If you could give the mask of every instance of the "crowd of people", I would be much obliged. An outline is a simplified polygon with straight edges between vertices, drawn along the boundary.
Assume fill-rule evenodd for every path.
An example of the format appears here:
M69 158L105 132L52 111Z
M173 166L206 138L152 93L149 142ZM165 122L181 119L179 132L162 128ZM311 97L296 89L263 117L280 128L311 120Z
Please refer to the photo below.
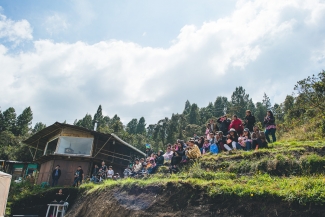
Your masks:
M155 173L159 167L164 165L167 161L171 173L179 171L179 166L192 159L196 159L207 153L216 154L220 152L231 152L235 150L243 150L248 151L253 150L257 150L261 148L266 148L271 141L269 137L271 135L273 143L277 140L275 135L276 129L274 114L270 111L267 111L267 115L264 119L265 131L261 131L257 125L255 118L249 110L247 110L245 119L241 120L234 114L231 121L226 115L221 117L216 120L211 119L206 127L205 135L199 136L195 133L189 141L178 140L173 144L168 144L165 152L161 150L156 153L154 153L149 145L146 148L146 158L135 159L134 163L127 167L123 173L123 177L140 177ZM121 178L119 173L114 173L112 166L106 166L103 161L100 168L95 164L90 181L97 183L107 179L111 179L116 180ZM83 179L83 172L80 166L76 172L73 186L77 186ZM59 164L53 172L53 183L57 183L57 179L60 177Z
M128 168L129 173L137 174L140 171L150 174L154 173L157 169L160 166L165 162L170 162L170 172L178 172L178 165L185 163L191 159L196 159L209 152L215 154L223 151L226 152L231 152L235 150L243 150L248 151L253 150L257 150L261 148L266 148L271 141L269 137L271 134L272 140L274 143L276 139L275 133L276 131L275 119L272 111L268 111L264 119L265 131L261 131L257 125L256 127L256 121L250 110L246 110L246 115L244 120L239 119L237 115L233 115L231 121L226 115L221 117L216 120L211 119L207 125L206 128L205 134L201 136L194 134L190 140L186 142L182 140L177 140L175 144L168 144L165 153L161 150L156 154L149 148L146 149L146 161L143 159L136 161L135 165L139 164L142 169Z

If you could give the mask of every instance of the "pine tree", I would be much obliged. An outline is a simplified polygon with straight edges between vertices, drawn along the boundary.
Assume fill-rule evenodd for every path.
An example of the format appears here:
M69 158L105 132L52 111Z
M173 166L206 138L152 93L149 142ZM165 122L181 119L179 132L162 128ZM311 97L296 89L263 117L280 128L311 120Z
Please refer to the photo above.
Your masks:
M264 118L266 114L267 109L266 109L265 105L262 104L264 103L258 102L256 104L256 109L254 114L255 116L256 121L258 122L258 121L262 123L263 123L264 119Z
M188 99L185 103L185 107L183 113L185 115L189 114L189 113L191 109L191 105Z
M246 93L244 88L240 86L241 87L236 87L236 88L231 97L231 105L230 112L231 110L232 114L236 114L238 117L243 118L245 117L245 113L247 109L247 105L249 101L249 95L247 94Z
M2 128L4 128L3 125L4 121L4 117L1 110L0 111L0 133L5 130Z
M46 128L46 125L41 122L37 122L34 127L32 131L34 134L40 131L45 128Z
M17 117L16 127L15 134L16 135L26 135L30 129L30 126L32 122L33 116L33 115L32 111L30 107L27 107L27 108L23 110L22 114Z
M103 125L103 118L102 111L102 107L100 104L99 106L95 115L94 114L93 123L93 128L94 128L96 121L97 123L97 128L98 130L99 126Z
M14 133L16 124L16 113L14 108L12 107L9 108L3 112L3 116L2 131L10 131Z
M200 118L199 115L199 109L196 103L192 104L191 107L190 112L188 116L189 124L194 124L198 125L199 123Z
M136 134L137 132L137 130L138 120L135 118L133 119L128 123L126 127L126 131L130 134Z
M139 120L138 125L137 123L137 128L136 133L138 134L142 134L146 132L146 125L144 117L141 117Z
M266 108L267 110L271 110L272 105L271 104L270 98L265 94L267 93L264 93L262 103Z
M228 105L228 101L227 97L224 97L218 96L215 101L214 104L214 116L216 117L220 117L226 114L227 112Z

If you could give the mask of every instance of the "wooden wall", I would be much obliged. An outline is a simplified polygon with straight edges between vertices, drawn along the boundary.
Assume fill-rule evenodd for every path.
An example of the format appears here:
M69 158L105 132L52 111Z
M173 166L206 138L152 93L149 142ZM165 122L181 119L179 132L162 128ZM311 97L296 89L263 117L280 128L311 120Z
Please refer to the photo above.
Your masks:
M53 170L52 168L53 164L53 160L51 160L46 162L42 164L41 163L40 169L39 176L38 174L37 184L41 184L43 182L48 182L50 180L52 171Z
M60 160L51 160L42 164L41 165L40 172L38 177L37 184L41 184L43 182L48 182L52 185L52 172L54 169L56 165L60 165L61 172L61 176L58 182L58 185L63 186L70 186L73 184L74 178L74 174L78 167L79 166L81 166L84 172L86 178L89 173L90 166L90 162L86 161L82 161Z
M94 137L90 132L86 132L77 130L70 128L64 128L60 134L60 136L64 136L79 137L93 138Z

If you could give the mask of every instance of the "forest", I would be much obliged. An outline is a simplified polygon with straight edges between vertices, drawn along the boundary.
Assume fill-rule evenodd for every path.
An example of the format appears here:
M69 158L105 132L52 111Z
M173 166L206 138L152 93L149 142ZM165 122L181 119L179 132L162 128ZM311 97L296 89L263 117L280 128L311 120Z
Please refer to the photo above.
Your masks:
M168 143L174 143L178 139L187 139L193 136L193 134L203 135L205 130L206 124L210 119L214 119L227 114L229 118L231 115L235 114L240 118L244 118L246 110L251 110L257 121L257 125L261 127L267 110L272 110L276 119L277 129L277 136L286 141L295 140L303 141L320 139L324 137L325 133L325 70L316 75L312 75L298 82L293 89L293 94L286 96L284 102L272 104L268 96L265 92L261 102L254 102L250 96L242 86L236 87L230 98L219 96L205 107L199 107L195 102L191 103L187 99L182 114L173 114L169 117L165 117L154 124L147 124L144 116L138 119L134 118L127 124L122 123L120 117L116 114L113 116L103 116L103 109L100 104L94 115L86 114L83 118L75 120L73 124L93 130L96 122L97 124L97 131L104 133L114 133L123 139L141 150L145 150L145 144L151 144L154 150L164 149ZM43 123L39 122L32 125L33 117L33 113L30 106L17 116L15 109L11 107L0 112L0 159L9 160L32 161L30 149L20 142L46 127Z

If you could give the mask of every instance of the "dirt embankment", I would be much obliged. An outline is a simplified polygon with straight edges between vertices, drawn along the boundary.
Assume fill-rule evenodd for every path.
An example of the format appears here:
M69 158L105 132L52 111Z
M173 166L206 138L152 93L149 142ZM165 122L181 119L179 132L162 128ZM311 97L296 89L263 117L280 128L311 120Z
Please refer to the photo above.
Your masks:
M117 189L97 191L88 195L84 194L78 198L68 212L67 217L111 217L152 216L161 217L184 216L189 217L200 216L234 216L248 216L252 217L257 216L281 216L285 217L294 216L324 216L325 210L325 206L291 204L287 202L283 202L280 198L254 198L256 197L245 198L225 196L221 195L214 198L209 197L204 191L187 184L174 184L170 183L167 187L153 186L143 188L139 187L134 187L131 189Z

